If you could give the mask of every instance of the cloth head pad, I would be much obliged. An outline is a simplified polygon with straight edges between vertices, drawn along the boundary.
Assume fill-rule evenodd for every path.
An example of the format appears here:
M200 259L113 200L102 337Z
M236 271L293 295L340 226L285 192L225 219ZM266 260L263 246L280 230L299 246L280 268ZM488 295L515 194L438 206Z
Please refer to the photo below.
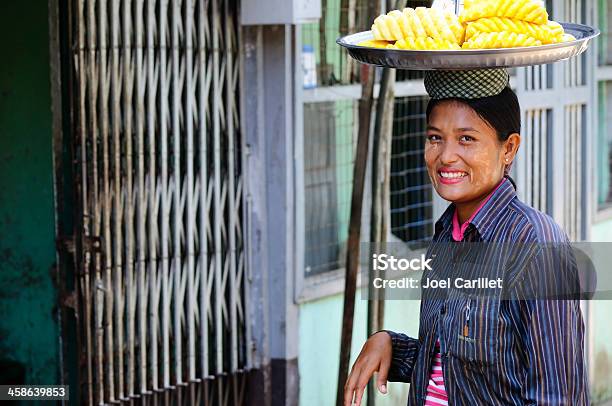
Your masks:
M488 69L484 70L472 70L454 71L448 70L426 71L424 81L426 90L432 99L443 99L452 98L473 99L492 96L500 94L509 83L509 75L506 69Z

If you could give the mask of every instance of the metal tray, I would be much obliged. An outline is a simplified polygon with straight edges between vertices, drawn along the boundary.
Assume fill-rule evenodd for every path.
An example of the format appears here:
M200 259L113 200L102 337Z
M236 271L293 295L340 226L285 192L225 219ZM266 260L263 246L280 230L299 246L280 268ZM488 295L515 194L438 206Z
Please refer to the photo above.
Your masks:
M363 63L392 68L410 70L461 70L527 66L543 64L564 60L583 53L588 47L590 40L601 34L599 30L585 25L569 23L561 23L566 33L572 34L576 39L575 41L538 46L496 49L470 50L434 50L430 51L412 50L395 50L357 46L362 41L373 39L371 31L367 31L349 35L338 39L337 43L347 49L350 56Z

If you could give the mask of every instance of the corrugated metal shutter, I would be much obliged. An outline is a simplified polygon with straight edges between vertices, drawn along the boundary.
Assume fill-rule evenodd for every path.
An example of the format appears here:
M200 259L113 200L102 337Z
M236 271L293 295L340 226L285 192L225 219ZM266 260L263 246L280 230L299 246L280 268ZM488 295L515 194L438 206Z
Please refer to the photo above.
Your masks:
M244 370L248 368L245 270L243 232L243 189L239 95L239 48L238 3L232 0L74 0L69 2L72 79L70 101L78 172L77 255L81 264L78 274L82 401L91 405L153 400L168 404L242 404L244 399Z

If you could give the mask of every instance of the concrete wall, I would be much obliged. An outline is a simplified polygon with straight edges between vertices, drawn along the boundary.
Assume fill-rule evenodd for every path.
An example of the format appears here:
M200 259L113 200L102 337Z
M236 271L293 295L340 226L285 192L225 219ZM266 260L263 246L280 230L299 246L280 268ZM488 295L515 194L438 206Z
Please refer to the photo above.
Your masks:
M51 274L55 258L54 245L51 115L49 72L47 1L2 1L0 8L0 106L0 316L0 380L10 379L32 384L53 384L58 382L58 330L54 320L55 292Z

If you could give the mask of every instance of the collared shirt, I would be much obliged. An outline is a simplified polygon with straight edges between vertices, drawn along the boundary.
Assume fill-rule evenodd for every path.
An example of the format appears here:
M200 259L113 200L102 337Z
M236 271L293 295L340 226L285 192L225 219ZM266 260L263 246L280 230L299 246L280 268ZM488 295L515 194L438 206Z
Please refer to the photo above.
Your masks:
M578 300L502 300L498 297L464 298L457 296L441 298L423 290L418 339L400 333L390 332L393 349L392 362L388 377L390 381L411 382L408 405L423 405L436 341L439 337L445 386L451 405L584 405L589 404L587 375L584 357L584 326ZM527 243L568 243L567 236L551 217L528 206L519 200L510 181L504 180L491 197L471 220L465 231L464 241L474 242ZM452 219L455 209L452 203L436 223L434 237L427 255L438 244L452 242ZM537 272L543 265L543 255L536 253L525 256L526 278L537 277ZM440 254L439 266L450 259Z
M460 225L458 217L458 211L455 207L452 223L452 236L453 240L458 241L462 241L466 230L469 225L480 210L490 199L497 190L506 180L504 177L489 195L483 200L472 214L469 219Z

